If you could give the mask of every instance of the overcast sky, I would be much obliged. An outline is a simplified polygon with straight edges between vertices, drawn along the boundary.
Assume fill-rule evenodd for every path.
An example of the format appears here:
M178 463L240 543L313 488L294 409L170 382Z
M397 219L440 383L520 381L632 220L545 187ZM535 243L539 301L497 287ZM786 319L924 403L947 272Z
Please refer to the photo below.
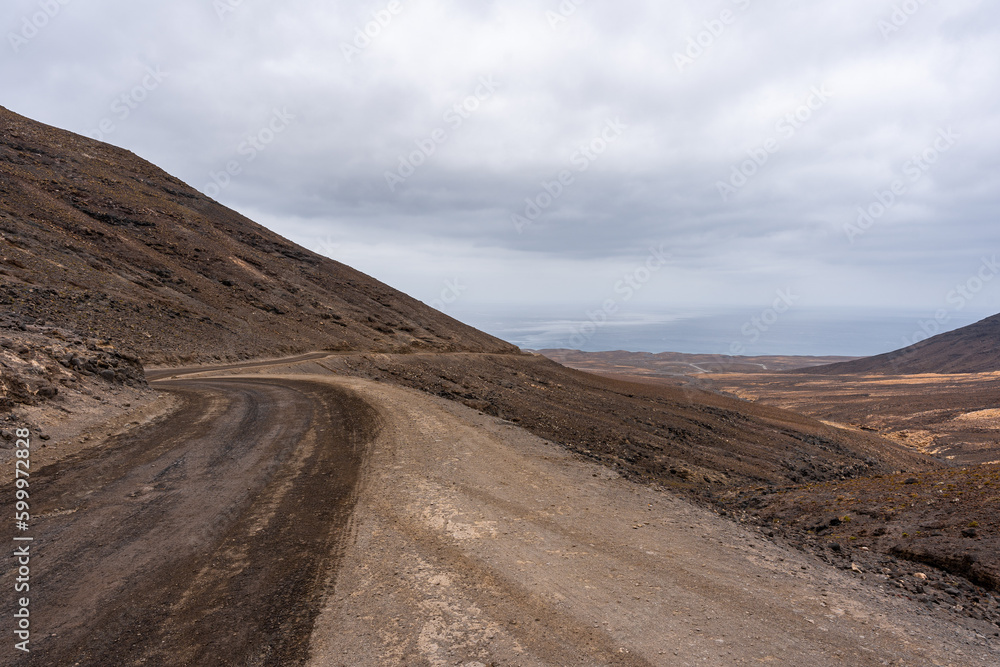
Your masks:
M622 310L675 312L732 307L767 308L780 290L792 290L798 307L904 308L919 312L958 310L957 285L974 287L963 309L1000 312L1000 280L977 284L984 258L1000 251L1000 5L975 0L691 1L506 0L502 1L177 0L167 3L84 0L5 0L0 104L29 117L126 147L226 204L307 247L335 257L420 298L458 312L529 304L583 313L612 299Z

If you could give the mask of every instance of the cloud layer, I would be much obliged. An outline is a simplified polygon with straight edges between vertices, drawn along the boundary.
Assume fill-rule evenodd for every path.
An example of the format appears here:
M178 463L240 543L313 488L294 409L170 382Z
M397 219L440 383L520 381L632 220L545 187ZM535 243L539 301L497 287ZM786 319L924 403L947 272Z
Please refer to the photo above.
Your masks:
M152 6L117 1L12 0L6 4L1 103L19 113L128 148L293 240L336 256L430 303L451 279L463 281L465 307L525 303L583 309L602 301L620 278L642 265L652 248L667 247L672 257L628 307L663 311L766 305L778 289L793 288L807 306L946 308L946 295L1000 248L997 216L1000 193L1000 8L980 1L848 0L828 4L753 0L605 3L590 0L505 1L379 0L371 2L191 0ZM974 306L984 312L1000 310L1000 289L984 289Z

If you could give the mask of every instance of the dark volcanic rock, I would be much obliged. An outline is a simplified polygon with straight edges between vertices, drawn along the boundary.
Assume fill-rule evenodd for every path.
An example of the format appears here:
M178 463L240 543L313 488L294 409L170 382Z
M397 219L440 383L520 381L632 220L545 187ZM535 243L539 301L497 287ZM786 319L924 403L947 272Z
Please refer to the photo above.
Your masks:
M98 376L113 386L145 387L146 383L144 370L137 356L120 350L109 341L87 340L72 330L27 323L26 319L13 314L0 316L0 410L8 410L17 405L34 405L60 396L60 387L75 387L87 376Z

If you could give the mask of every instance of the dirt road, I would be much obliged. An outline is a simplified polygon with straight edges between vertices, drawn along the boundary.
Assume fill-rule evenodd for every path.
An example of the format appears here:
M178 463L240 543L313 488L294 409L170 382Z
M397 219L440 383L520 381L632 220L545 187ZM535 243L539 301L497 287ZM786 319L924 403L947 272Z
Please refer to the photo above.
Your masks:
M299 663L305 656L309 632L321 600L322 585L338 554L338 542L353 505L355 487L366 444L378 427L378 416L354 395L331 385L259 378L252 380L191 380L158 385L182 397L180 411L138 432L93 448L34 474L32 484L33 507L31 589L32 654L20 655L5 641L1 663L15 665L282 665ZM2 616L9 619L15 610L4 606Z
M311 666L414 665L481 667L495 665L995 665L1000 654L983 636L923 614L917 604L874 589L856 573L844 573L798 551L785 549L706 510L679 499L618 479L606 468L580 460L514 426L465 407L410 390L360 380L336 379L378 410L385 425L373 448L352 522L353 538L341 561L335 587L313 633Z
M585 461L511 424L450 401L380 382L334 375L311 358L191 374L155 384L181 398L178 412L44 469L33 477L35 556L32 571L32 656L12 656L4 645L3 665L291 665L331 666L658 665L994 665L1000 655L994 640L869 585L859 573L841 572L666 493L624 481L607 468Z

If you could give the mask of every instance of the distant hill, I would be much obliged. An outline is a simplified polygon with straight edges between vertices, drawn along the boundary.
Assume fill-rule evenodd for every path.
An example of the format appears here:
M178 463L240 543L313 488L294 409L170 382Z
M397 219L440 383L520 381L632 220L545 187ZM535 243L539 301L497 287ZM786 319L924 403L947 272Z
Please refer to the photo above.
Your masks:
M207 197L130 152L27 119L0 107L0 309L29 323L55 323L84 335L111 339L151 363L229 360L312 350L516 352L515 347L461 323L349 267L302 248Z
M1000 371L1000 315L995 315L974 324L933 337L897 351L857 360L792 371L796 373L827 374L911 374L934 373L972 373Z

